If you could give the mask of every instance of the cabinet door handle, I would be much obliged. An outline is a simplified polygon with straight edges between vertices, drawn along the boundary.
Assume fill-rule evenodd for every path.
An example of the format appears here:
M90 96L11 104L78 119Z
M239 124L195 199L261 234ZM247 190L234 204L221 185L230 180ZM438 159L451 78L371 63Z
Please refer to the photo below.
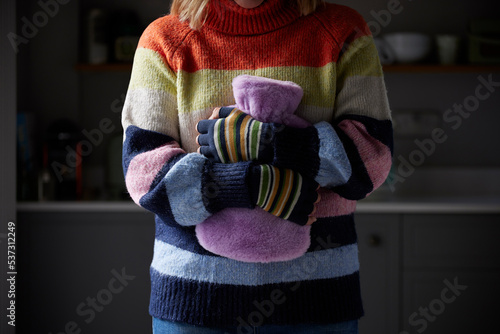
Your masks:
M376 247L380 246L382 243L382 239L379 235L375 234L370 234L368 238L368 242L369 246Z

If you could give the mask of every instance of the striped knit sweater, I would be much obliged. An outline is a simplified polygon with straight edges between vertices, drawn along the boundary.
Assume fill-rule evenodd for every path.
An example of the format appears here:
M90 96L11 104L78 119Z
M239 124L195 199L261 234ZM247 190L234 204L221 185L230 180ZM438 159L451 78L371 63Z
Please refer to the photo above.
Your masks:
M150 313L154 317L206 326L312 323L332 323L360 318L363 312L360 294L357 240L353 218L357 200L364 198L384 181L390 168L392 152L392 126L383 77L376 50L365 23L358 13L344 6L327 4L308 16L301 16L291 0L268 0L256 9L243 9L230 0L210 1L207 20L200 30L194 31L171 14L156 20L145 30L137 49L122 118L124 130L123 164L128 192L136 203L156 214L156 236L150 273L152 282ZM195 226L218 210L227 207L251 207L246 180L249 163L212 163L196 152L196 124L209 116L215 107L235 104L231 88L232 79L242 73L295 82L304 89L304 96L296 114L318 127L320 169L321 201L317 205L317 220L311 227L311 244L306 254L294 260L264 264L240 262L212 254L199 245L194 232ZM340 182L328 173L330 164L343 164L349 168L349 179ZM216 198L205 198L201 190L208 181L222 185ZM347 161L339 163L336 158L345 156Z

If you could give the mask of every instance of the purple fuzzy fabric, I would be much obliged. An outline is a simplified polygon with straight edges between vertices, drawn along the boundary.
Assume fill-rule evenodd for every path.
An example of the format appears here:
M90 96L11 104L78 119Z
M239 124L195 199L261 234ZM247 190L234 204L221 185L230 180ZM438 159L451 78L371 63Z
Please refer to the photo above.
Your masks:
M253 209L225 209L215 214L196 226L195 231L200 245L210 252L232 259L245 262L260 262L265 263L291 260L301 256L306 252L310 244L310 226L301 226L275 216L257 207ZM297 108L303 95L303 88L292 82L282 81L247 75L240 75L233 80L233 90L237 107L259 121L279 123L295 127L307 127L310 123L293 114Z
M289 81L283 81L266 78L247 75L240 75L232 81L234 95L237 107L259 121L269 123L279 123L294 127L301 128L309 126L308 122L294 114L303 96L303 89L298 85Z
M251 209L226 209L212 216L202 223L196 226L196 234L199 242L206 249L214 253L233 259L246 262L270 262L291 260L304 254L310 245L310 226L300 226L274 216L259 208Z

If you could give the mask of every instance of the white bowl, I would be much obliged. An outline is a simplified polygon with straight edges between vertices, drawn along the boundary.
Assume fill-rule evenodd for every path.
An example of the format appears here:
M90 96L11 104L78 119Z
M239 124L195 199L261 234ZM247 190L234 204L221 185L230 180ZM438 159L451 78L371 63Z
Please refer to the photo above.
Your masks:
M412 63L420 61L426 58L430 53L432 44L432 40L429 36L419 33L401 32L399 33L390 33L385 35L384 39L391 50L397 62L402 63Z

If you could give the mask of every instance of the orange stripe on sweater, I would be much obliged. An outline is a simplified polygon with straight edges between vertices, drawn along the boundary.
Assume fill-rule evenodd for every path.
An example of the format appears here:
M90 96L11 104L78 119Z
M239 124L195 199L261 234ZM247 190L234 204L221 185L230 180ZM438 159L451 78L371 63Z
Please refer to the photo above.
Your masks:
M339 45L337 40L350 42L355 39L367 35L370 31L360 24L360 28L355 31L344 29L340 24L336 29L339 34L338 38L333 37L322 27L328 24L334 24L334 16L326 17L319 15L313 15L300 19L295 23L269 34L246 36L235 36L223 34L213 30L202 28L200 32L191 30L187 24L179 22L175 16L166 16L154 22L144 33L138 46L154 50L164 57L172 70L176 72L180 70L192 73L204 69L233 70L244 70L270 67L297 66L322 67L329 63L337 61L344 45ZM315 53L308 50L301 52L300 48L312 48L316 48ZM182 59L175 56L183 54ZM311 24L310 20L314 20L315 24Z

